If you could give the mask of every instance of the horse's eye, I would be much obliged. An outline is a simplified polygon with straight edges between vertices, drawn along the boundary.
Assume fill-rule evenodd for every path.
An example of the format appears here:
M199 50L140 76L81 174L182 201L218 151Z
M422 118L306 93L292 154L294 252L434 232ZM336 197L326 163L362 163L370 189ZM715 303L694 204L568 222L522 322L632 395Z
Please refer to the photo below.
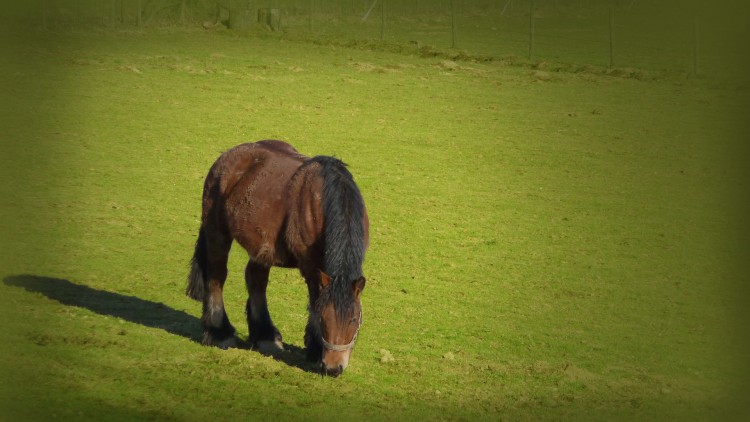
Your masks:
M351 320L352 325L353 324L356 324L358 320L357 317L353 317Z

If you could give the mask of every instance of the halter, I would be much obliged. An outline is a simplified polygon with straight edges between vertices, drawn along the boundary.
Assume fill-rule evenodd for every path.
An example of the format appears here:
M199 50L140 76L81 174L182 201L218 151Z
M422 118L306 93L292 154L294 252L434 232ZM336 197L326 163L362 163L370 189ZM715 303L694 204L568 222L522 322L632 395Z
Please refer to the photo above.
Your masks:
M356 341L358 334L362 324L362 311L360 306L359 320L359 324L357 329L352 339L348 344L342 345L337 345L330 343L321 335L321 341L323 345L327 350L334 351L345 351L352 350Z

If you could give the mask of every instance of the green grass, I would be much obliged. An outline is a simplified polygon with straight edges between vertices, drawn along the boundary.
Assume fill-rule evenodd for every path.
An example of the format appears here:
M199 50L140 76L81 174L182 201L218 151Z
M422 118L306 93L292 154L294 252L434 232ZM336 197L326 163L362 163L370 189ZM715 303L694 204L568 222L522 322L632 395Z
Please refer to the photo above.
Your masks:
M2 137L2 304L2 408L8 419L127 420L137 419L220 420L266 416L285 419L697 419L732 418L746 374L740 316L747 294L743 264L747 254L747 184L744 118L749 110L740 90L707 80L642 81L584 73L551 73L493 63L460 62L262 37L176 29L106 33L98 31L6 34L9 59L3 67ZM238 143L266 138L285 139L307 155L333 154L348 162L366 200L371 220L371 246L366 260L365 321L349 368L340 379L323 379L297 367L295 351L280 362L248 350L221 351L196 344L200 306L183 295L188 262L198 230L202 179L219 153ZM302 347L307 291L296 271L273 269L269 291L270 310L287 343ZM225 295L229 316L244 337L244 252L234 247Z

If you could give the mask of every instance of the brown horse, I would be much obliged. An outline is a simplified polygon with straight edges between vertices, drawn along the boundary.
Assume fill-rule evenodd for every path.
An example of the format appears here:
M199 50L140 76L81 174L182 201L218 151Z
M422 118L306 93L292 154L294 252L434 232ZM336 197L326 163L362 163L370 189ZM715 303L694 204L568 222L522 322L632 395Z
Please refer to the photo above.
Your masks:
M266 290L270 268L274 266L299 269L307 284L309 296L309 317L304 338L308 359L320 362L323 374L339 376L347 365L362 322L360 295L365 286L362 265L369 240L367 214L361 194L345 164L338 159L322 156L307 158L282 141L267 140L237 146L221 155L211 167L204 184L201 225L188 279L187 295L203 303L203 343L224 348L236 346L235 328L230 323L224 308L222 291L227 275L227 260L232 241L236 240L250 255L244 275L249 295L246 308L250 344L261 350L283 350L282 335L272 322L267 305Z

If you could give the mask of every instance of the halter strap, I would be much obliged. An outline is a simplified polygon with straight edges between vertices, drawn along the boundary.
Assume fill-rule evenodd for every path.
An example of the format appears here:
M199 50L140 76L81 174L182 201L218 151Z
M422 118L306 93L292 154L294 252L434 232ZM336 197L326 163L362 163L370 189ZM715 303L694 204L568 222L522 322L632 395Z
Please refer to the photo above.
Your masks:
M321 335L321 340L322 344L327 350L334 351L347 351L353 349L358 336L358 334L362 324L362 311L360 307L359 320L359 324L357 329L351 341L344 345L338 345L330 343Z

